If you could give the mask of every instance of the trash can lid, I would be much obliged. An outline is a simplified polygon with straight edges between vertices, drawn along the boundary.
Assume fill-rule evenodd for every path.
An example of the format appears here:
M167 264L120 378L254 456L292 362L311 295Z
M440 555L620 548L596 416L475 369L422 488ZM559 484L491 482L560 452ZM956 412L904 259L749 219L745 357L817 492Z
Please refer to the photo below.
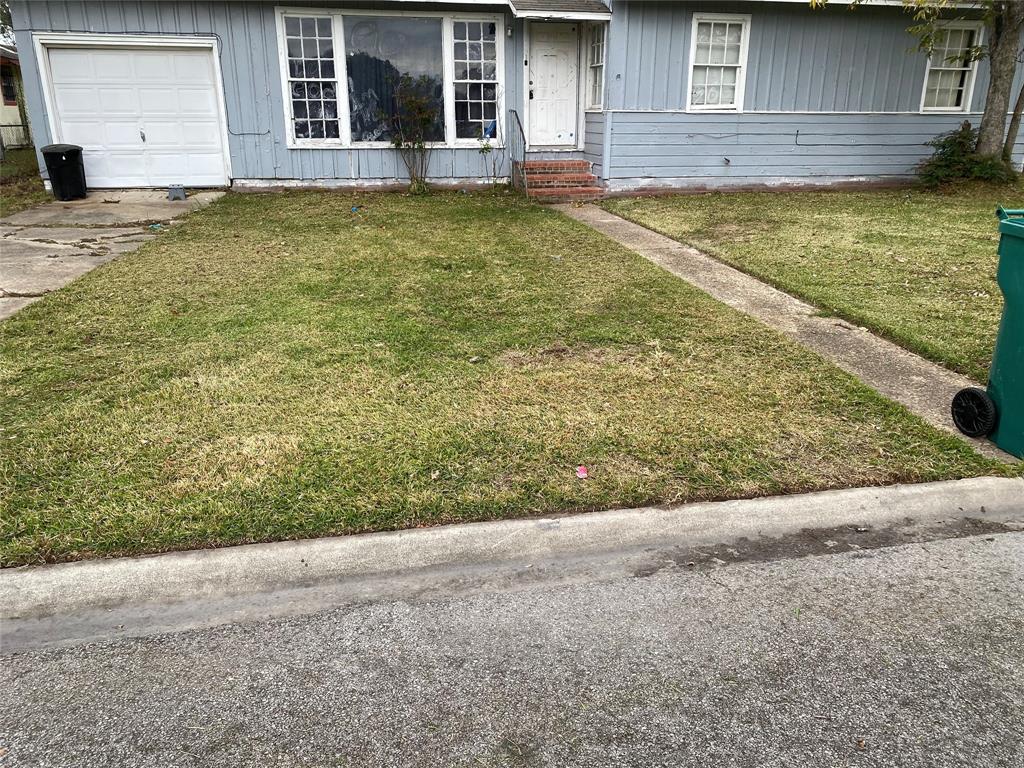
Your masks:
M40 151L45 154L46 153L63 154L76 151L81 151L82 147L77 145L69 144L50 144L40 148Z

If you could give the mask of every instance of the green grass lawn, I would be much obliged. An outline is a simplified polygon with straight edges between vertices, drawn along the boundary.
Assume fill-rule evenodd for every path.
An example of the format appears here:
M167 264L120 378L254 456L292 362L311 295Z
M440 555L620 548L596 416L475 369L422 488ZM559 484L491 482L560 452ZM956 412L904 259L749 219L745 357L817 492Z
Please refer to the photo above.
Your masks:
M862 325L923 356L985 382L1003 303L995 280L998 234L995 206L1024 207L1024 184L1006 187L969 186L948 192L930 192L914 189L851 191L724 193L605 201L604 206L610 211L683 242L689 243L828 312Z
M853 485L938 479L1008 471L920 421L817 357L557 212L507 196L436 194L429 197L298 193L226 196L135 252L106 265L0 324L0 556L6 565L324 535L659 502L753 496ZM574 475L579 464L589 467L589 480Z
M44 190L34 149L9 149L0 165L0 218L9 215L53 198Z

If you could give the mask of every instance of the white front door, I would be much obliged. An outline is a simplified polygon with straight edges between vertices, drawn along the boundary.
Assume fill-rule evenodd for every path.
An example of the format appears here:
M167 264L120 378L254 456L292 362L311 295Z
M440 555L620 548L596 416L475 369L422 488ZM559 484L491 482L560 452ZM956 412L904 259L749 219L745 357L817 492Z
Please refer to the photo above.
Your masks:
M529 143L532 148L564 148L577 146L579 76L579 40L578 25L565 23L532 23L530 27L530 53L528 61L529 87Z
M48 53L57 141L81 145L88 187L161 187L173 184L192 186L221 186L228 183L223 137L223 124L216 84L215 60L210 49L54 47Z

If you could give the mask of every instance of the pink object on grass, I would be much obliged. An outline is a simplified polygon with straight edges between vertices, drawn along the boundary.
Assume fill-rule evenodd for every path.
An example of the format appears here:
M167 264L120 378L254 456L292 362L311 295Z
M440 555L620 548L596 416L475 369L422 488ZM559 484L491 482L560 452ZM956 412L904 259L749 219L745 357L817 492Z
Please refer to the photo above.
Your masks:
M576 470L576 476L580 479L588 479L588 469L583 465L579 465Z

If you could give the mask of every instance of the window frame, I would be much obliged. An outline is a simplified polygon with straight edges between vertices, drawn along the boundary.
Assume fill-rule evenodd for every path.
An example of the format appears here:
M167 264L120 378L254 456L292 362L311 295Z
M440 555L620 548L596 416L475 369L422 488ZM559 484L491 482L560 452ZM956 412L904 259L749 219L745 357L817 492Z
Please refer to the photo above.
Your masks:
M585 111L602 111L606 84L605 75L607 59L607 53L608 23L594 22L589 25L587 36L586 55L586 86ZM601 45L601 62L599 65L591 63L591 56L594 49L594 33L599 30L602 34ZM593 88L596 76L594 70L599 68L601 72L601 80L600 99L597 103L592 102Z
M743 113L751 22L752 14L707 13L696 12L692 16L689 43L686 97L686 111L704 113ZM721 22L740 23L743 27L739 60L736 65L722 65L738 67L735 104L731 106L711 105L696 105L692 103L693 75L696 54L698 25L703 22L708 23Z
M431 142L427 146L434 148L480 148L480 139L456 138L454 94L454 25L455 21L495 23L497 138L489 140L494 148L503 148L505 143L505 93L506 71L505 63L506 33L505 17L499 14L451 13L428 11L370 10L361 9L279 6L275 8L279 68L281 80L285 137L287 149L354 149L393 148L389 141L352 141L351 122L345 42L344 16L360 16L438 18L442 19L442 65L445 137L444 142ZM287 17L331 17L339 118L339 139L295 137L289 82L285 21Z
M959 107L926 107L925 103L927 95L929 76L933 68L933 57L930 52L926 57L923 81L922 85L919 111L923 114L961 114L971 112L979 65L979 59L972 60L968 69L968 80L964 90L964 97L963 104ZM944 30L970 30L974 32L974 46L984 45L984 24L980 21L949 21L937 23L937 29ZM959 67L953 68L940 66L935 69L942 70L964 71Z
M14 95L10 100L5 92L2 95L3 106L17 106L18 102L18 88L17 79L15 73L15 69L13 65L5 64L0 69L0 83L3 80L5 75L9 78L11 88Z

